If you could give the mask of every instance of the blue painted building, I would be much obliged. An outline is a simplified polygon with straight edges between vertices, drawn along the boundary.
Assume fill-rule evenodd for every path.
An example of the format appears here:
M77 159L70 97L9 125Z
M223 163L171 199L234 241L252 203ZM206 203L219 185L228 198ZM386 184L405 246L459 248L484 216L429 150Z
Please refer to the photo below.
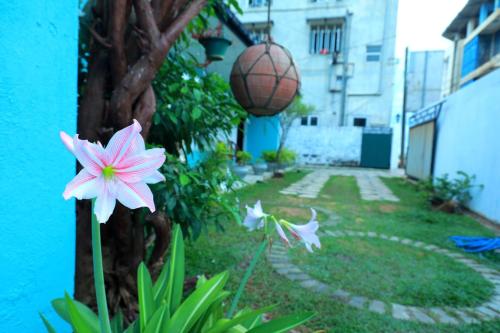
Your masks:
M465 6L450 24L442 35L446 38L454 41L454 48L451 69L451 89L450 93L460 88L473 82L492 71L500 67L500 0L469 0Z
M0 155L1 193L0 212L0 332L36 333L45 331L37 311L44 312L60 332L70 332L69 328L57 318L50 305L51 299L63 296L64 290L72 295L74 282L75 234L75 212L74 201L65 201L62 196L65 185L75 174L75 160L60 142L58 134L62 128L69 133L76 132L77 91L78 1L62 1L52 0L40 1L19 0L15 1L2 1L0 16L0 109L2 113L0 131Z

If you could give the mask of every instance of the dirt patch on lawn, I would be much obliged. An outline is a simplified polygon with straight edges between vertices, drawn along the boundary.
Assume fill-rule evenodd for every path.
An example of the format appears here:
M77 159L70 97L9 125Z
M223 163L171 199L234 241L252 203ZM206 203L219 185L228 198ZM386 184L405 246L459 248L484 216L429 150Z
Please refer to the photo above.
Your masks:
M306 209L302 208L292 207L276 207L272 210L276 211L276 215L281 216L287 216L306 219L311 217L310 216L310 211Z
M397 209L398 208L394 205L388 204L384 204L386 205L381 205L379 206L379 210L384 213L391 213L396 211Z

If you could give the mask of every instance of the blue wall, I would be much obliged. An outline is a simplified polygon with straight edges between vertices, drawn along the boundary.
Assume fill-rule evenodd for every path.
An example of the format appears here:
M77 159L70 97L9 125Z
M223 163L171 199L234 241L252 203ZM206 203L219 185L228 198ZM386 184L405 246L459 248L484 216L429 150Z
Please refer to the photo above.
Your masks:
M244 149L252 154L255 159L260 158L262 151L269 150L275 150L278 148L279 140L279 116L267 117L256 117L250 116L246 125L245 132L245 140Z
M63 201L62 192L66 183L74 175L75 161L60 142L58 135L60 128L74 134L76 125L78 1L43 0L2 1L0 16L0 109L2 113L0 131L0 171L2 182L0 188L0 235L0 332L32 333L45 332L37 311L45 312L61 333L70 329L56 318L50 307L50 299L62 296L65 290L72 294L74 275L75 222L74 201Z

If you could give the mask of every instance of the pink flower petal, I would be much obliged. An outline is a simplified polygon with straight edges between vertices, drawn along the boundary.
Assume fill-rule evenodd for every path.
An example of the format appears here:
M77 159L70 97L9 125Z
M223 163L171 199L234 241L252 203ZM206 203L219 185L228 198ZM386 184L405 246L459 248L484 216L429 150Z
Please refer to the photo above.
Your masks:
M102 183L103 181L101 177L97 177L93 175L85 169L82 169L67 185L63 194L63 196L67 201L70 197L74 197L80 200L83 199L90 199L95 197L101 192L102 188Z
M152 213L155 211L155 207L152 193L150 189L146 184L142 182L134 183L126 183L118 180L116 195L117 193L117 198L122 204L131 209L135 209L141 207L148 207Z
M162 182L166 180L164 175L160 172L159 171L155 171L153 174L143 179L143 181L147 184L155 184L159 182Z
M164 162L166 158L163 148L155 148L153 149L149 149L141 153L127 158L123 160L117 165L115 165L115 172L118 178L127 183L134 183L142 181L145 178L153 175Z
M60 131L59 135L63 143L66 147L71 153L74 153L74 149L73 138L69 135L63 131Z
M116 203L116 198L111 192L109 188L110 182L103 181L104 185L101 192L97 197L94 207L94 213L97 219L101 223L106 223L111 215L115 207Z
M276 229L278 233L278 234L285 244L289 246L290 244L290 243L283 229L279 223L275 223Z
M99 176L102 172L102 170L105 166L104 161L105 157L103 148L96 144L91 143L86 140L80 140L77 135L73 138L74 150L74 154L82 166L95 176Z
M133 124L122 129L114 134L108 144L106 148L106 160L107 164L111 165L115 165L119 163L121 159L125 158L130 154L136 153L142 149L144 151L144 142L142 138L139 133L142 129L139 123L134 119Z

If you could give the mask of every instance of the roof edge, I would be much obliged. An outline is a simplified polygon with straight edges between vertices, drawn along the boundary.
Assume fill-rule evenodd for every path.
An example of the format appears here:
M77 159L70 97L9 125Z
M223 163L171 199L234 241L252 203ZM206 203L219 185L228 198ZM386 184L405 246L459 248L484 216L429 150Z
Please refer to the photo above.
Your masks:
M228 6L221 1L215 4L215 11L219 19L248 47L256 44L251 37L247 29L245 29L242 23L230 9Z

